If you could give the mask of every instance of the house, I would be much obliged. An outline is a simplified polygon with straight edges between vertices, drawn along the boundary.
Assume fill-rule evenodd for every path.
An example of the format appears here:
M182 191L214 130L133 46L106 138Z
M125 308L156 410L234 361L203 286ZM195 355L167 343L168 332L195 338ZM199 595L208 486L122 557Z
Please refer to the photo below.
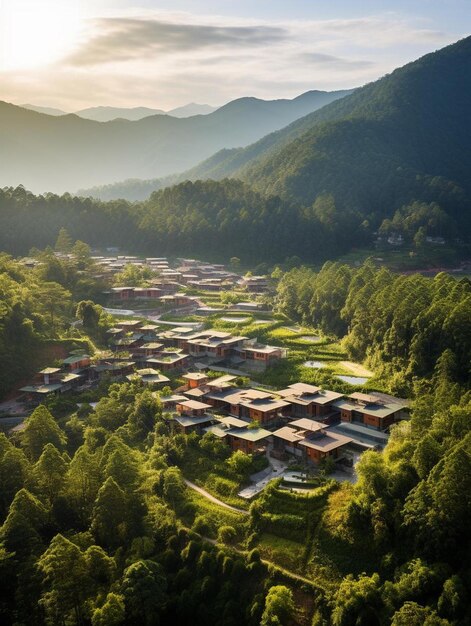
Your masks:
M269 424L279 421L283 411L289 407L289 403L273 396L273 394L251 389L243 389L227 388L214 393L210 392L206 395L206 399L216 408L225 410L233 416L263 424Z
M273 432L273 453L275 457L283 458L287 455L293 455L302 459L306 462L316 465L329 458L340 459L346 446L352 441L349 437L330 431L325 425L307 418L301 418Z
M189 364L189 357L180 350L166 350L161 352L158 356L154 356L147 358L145 362L150 366L154 366L162 371L175 371L185 369Z
M139 358L143 359L157 355L158 355L162 352L164 347L162 343L154 342L150 342L137 346L132 352Z
M343 397L343 394L327 390L323 390L319 387L303 383L294 383L287 388L277 392L283 399L290 403L291 407L291 415L294 417L314 417L325 420L328 416L339 412L334 402Z
M397 421L405 416L404 412L408 405L406 401L383 394L366 394L359 392L355 392L343 400L339 400L334 403L340 413L341 421L346 422L359 424L377 430L384 431Z
M236 379L236 376L232 375L224 375L217 378L207 381L204 388L208 389L210 393L216 393L221 392L228 389L234 389L233 383Z
M157 299L163 295L162 290L156 287L152 286L153 287L134 287L134 298L144 300Z
M107 294L111 295L111 298L116 301L125 301L130 300L134 298L134 287L112 287Z
M107 376L114 378L123 378L127 375L133 373L135 362L132 361L109 359L101 359L97 364L94 369L97 377L100 378Z
M191 356L199 358L204 357L209 357L215 359L223 360L230 357L233 351L242 346L247 337L239 336L233 336L229 333L212 330L197 333L193 336L188 338L186 342L186 348Z
M136 380L141 380L145 384L149 384L156 385L158 384L163 385L170 382L169 378L161 374L159 371L152 368L145 368L143 369L139 369L135 372L126 376L127 380L131 381Z
M241 282L242 286L246 288L248 292L256 293L260 293L264 292L268 290L268 278L265 276L252 276L248 277L244 277Z
M213 422L214 417L206 412L212 407L205 403L185 398L185 400L176 401L176 410L178 414L174 419L177 429L186 434L193 432L197 432L201 434L203 427L208 426Z
M71 355L63 360L63 364L66 370L73 372L77 372L84 369L89 368L91 363L90 356L86 354L81 354L77 355Z
M83 379L82 375L68 371L63 371L59 368L49 367L39 371L31 384L22 387L18 390L26 394L27 401L37 404L43 402L45 398L69 391L79 386Z
M184 400L180 401L176 404L176 411L182 415L193 416L201 416L205 414L207 410L213 408L209 404L185 398Z
M187 389L193 389L198 387L204 384L208 381L208 375L198 372L190 372L181 376L186 382Z
M153 324L147 324L140 327L139 330L144 336L143 338L145 342L152 342L156 340L157 336L158 326Z
M188 389L182 392L186 398L194 400L204 401L207 391L205 388L199 387L194 388Z
M143 344L144 341L142 333L129 333L112 340L111 347L114 351L134 351Z
M140 320L119 320L115 322L115 327L121 329L122 329L127 332L135 331L141 327L142 323Z
M254 341L245 342L243 346L238 346L234 348L235 355L240 360L245 361L245 363L248 368L259 369L263 369L271 365L280 359L286 357L287 353L286 349L279 347L260 344Z
M224 439L233 451L240 450L248 454L260 452L265 449L268 439L271 435L270 431L259 427L252 429L246 421L230 416L217 419L217 423L204 429L205 432L209 432L219 438Z
M158 298L159 302L169 307L182 307L194 305L195 307L197 305L195 298L182 293L172 293L174 294L163 295Z
M158 392L154 392L154 396L159 398L162 405L164 411L168 411L175 408L177 403L188 399L184 396L179 394L173 394L169 396L161 396Z

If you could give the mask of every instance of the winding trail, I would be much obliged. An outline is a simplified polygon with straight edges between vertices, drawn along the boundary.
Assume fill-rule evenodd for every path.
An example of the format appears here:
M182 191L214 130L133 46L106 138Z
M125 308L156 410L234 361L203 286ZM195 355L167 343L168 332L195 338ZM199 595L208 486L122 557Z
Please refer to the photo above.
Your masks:
M210 501L216 504L232 511L239 514L247 515L250 513L246 510L229 505L215 497L205 490L188 480L184 479L185 484L190 488L197 492L204 497Z

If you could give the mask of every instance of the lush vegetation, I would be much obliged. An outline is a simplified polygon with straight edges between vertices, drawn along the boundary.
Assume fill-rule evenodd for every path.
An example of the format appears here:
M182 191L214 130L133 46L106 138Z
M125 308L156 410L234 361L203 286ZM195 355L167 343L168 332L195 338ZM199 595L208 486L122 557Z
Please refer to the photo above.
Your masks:
M0 398L13 389L15 385L31 376L37 369L66 356L68 351L79 348L93 351L93 341L103 342L105 329L110 326L110 321L99 305L95 305L92 300L99 299L104 286L100 279L95 277L88 247L80 241L73 244L69 241L66 246L75 251L72 259L58 259L51 249L37 255L38 265L32 270L4 254L0 256L0 353L2 375L0 379ZM83 333L70 325L76 314L83 323Z
M343 337L343 345L349 356L356 360L365 361L387 380L391 391L407 394L412 392L415 378L432 378L438 386L442 380L447 393L453 391L458 398L462 388L469 388L471 356L471 285L468 278L457 279L442 273L432 279L416 274L407 276L394 274L386 269L377 269L370 261L357 269L342 264L329 262L317 273L307 268L294 269L284 275L278 286L277 303L279 310L291 318L319 328L325 333Z
M282 579L267 569L256 552L221 551L203 540L200 535L212 536L230 544L242 539L244 534L243 517L214 505L186 489L178 465L193 441L181 435L173 435L171 426L156 397L136 383L111 386L109 394L98 403L95 411L86 410L58 424L45 407L39 406L26 421L26 427L14 442L0 435L1 538L0 567L3 582L0 606L1 622L5 624L141 624L249 624L270 623L277 615L285 618L294 612L293 602L276 602L277 593L289 600L293 594L285 587L279 589L275 584ZM232 462L236 472L244 468L235 452Z
M208 476L208 459L213 458L215 468L226 465L228 478L219 475L221 492L230 494L234 480L243 481L249 466L241 453L230 454L216 438L175 435L168 415L162 413L159 400L137 383L114 384L93 411L86 409L57 423L45 407L37 408L13 441L0 437L1 539L0 565L3 581L0 609L4 624L110 624L157 623L272 624L275 617L301 624L418 624L464 626L469 621L469 519L471 403L466 393L456 402L452 393L418 382L412 420L396 427L384 453L366 452L358 466L359 482L354 486L325 482L308 494L289 493L274 482L251 506L249 515L225 509L186 488L180 468L188 475L199 463ZM201 538L218 540L217 548ZM275 565L261 563L259 553Z

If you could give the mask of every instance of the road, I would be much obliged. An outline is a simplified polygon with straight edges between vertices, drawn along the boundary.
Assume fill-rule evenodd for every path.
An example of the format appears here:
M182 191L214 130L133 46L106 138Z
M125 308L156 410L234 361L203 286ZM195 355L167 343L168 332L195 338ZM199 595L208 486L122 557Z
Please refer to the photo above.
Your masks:
M239 514L247 515L250 513L246 510L229 505L215 497L205 490L188 480L184 479L185 484L190 488L194 490L207 499L212 502L227 509Z

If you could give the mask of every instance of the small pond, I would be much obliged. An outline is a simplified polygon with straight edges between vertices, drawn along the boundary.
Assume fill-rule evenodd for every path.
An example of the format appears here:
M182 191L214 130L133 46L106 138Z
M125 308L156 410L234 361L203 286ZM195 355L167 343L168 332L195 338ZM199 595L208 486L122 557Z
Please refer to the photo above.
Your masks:
M304 366L309 368L320 369L325 367L325 363L321 362L322 361L311 360L303 363Z
M228 317L223 317L219 318L223 321L238 324L247 323L251 319L248 317L232 317L226 316Z
M343 375L337 375L337 378L352 385L362 385L366 383L369 379L366 377L362 377Z
M319 336L313 335L302 335L304 336L300 336L299 339L313 343L317 343L321 341L321 339Z

